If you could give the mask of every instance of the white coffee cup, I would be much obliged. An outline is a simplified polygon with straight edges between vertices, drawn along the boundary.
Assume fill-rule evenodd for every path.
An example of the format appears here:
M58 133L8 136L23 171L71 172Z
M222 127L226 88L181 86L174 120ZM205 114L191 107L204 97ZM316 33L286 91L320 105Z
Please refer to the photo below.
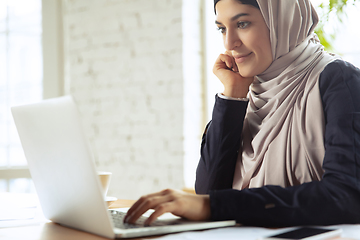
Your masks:
M105 198L109 188L111 176L112 174L111 172L99 171L97 173L99 177L101 185L103 190L103 194L104 198Z

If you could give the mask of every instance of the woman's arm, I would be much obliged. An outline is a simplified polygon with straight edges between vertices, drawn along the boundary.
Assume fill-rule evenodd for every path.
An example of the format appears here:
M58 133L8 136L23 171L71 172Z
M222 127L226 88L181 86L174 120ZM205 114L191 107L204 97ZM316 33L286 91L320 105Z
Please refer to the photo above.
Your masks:
M212 120L206 127L205 131L202 138L201 149L201 157L197 168L195 188L198 194L207 194L211 190L227 189L232 188L233 177L237 158L241 140L241 134L243 126L243 122L245 115L248 102L246 101L241 101L227 100L216 96L215 107L214 105Z
M209 193L209 190L227 189L232 188L233 177L238 153L240 146L243 123L248 103L247 101L240 101L223 99L216 96L215 104L212 116L212 121L207 125L202 138L201 149L201 155L196 174L196 178L195 189L198 194L202 194ZM217 76L224 86L223 96L231 98L246 98L250 85L255 78L251 77L245 78L240 75L235 61L230 52L224 54L220 54L215 63L213 69L214 74Z

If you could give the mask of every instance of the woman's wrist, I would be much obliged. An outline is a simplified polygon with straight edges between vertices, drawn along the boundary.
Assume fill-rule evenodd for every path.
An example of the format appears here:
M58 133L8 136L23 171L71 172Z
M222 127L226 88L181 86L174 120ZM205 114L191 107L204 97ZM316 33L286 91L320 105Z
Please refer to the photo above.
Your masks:
M222 94L227 97L231 98L242 99L247 98L248 90L248 88L247 87L245 91L244 88L238 89L230 88L232 89L227 89L225 88Z
M250 100L246 97L247 98L237 98L229 97L222 94L224 93L219 93L216 95L220 98L228 100L232 100L243 101L247 101Z
M204 214L203 219L206 220L210 220L211 218L211 213L210 200L210 196L208 195L202 195L203 201L203 211L202 211Z

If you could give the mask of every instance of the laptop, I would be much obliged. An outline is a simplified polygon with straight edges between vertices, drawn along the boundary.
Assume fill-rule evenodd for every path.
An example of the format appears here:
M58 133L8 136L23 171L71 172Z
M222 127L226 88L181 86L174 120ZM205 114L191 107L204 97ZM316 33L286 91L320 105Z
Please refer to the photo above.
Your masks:
M122 218L125 213L123 209L108 209L104 198L91 151L82 127L79 112L71 95L63 97L45 100L34 104L12 107L12 112L21 142L40 203L45 217L54 222L65 226L110 238L126 238L156 235L193 230L197 230L231 226L236 225L235 221L194 222L179 218L171 214L157 220L155 224L150 226L144 226L140 221L133 225L129 224L124 224ZM116 218L120 221L115 223Z

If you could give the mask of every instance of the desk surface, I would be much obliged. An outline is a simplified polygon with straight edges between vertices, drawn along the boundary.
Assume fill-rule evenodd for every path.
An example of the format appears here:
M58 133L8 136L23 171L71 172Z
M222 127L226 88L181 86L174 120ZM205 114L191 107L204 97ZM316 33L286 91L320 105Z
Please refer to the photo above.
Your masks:
M103 240L108 239L96 235L81 231L65 227L55 223L50 222L29 226L14 227L4 228L0 228L0 240L4 239L9 240L65 240ZM132 200L118 200L112 204L109 208L120 208L129 207L135 202ZM352 231L355 231L359 233L352 234L352 238L335 238L338 240L349 240L360 239L360 224L355 228L351 227ZM235 231L241 231L233 233L234 239L238 239L239 235L242 235L246 229L237 228L233 229ZM160 237L158 235L153 237L137 238L132 240L145 239L152 239ZM200 234L207 234L212 236L212 238L214 237L213 232L204 232ZM229 234L229 232L218 232L218 235L223 236L222 234ZM198 239L199 236L196 235L189 238L190 239ZM187 237L185 235L183 239L188 239ZM199 234L199 232L196 232L192 234ZM354 235L359 237L353 238ZM223 231L230 231L225 229ZM250 228L246 230L252 230ZM212 231L217 231L215 230L209 230ZM169 237L172 235L168 235Z
M55 223L50 222L46 223L42 223L37 225L29 226L14 227L4 228L0 228L0 239L15 240L66 240L101 240L108 239L99 236L73 229L65 227ZM135 202L132 200L118 200L112 204L109 208L120 208L129 207ZM151 237L147 237L146 239L151 239ZM143 239L145 238L137 238L139 239Z

